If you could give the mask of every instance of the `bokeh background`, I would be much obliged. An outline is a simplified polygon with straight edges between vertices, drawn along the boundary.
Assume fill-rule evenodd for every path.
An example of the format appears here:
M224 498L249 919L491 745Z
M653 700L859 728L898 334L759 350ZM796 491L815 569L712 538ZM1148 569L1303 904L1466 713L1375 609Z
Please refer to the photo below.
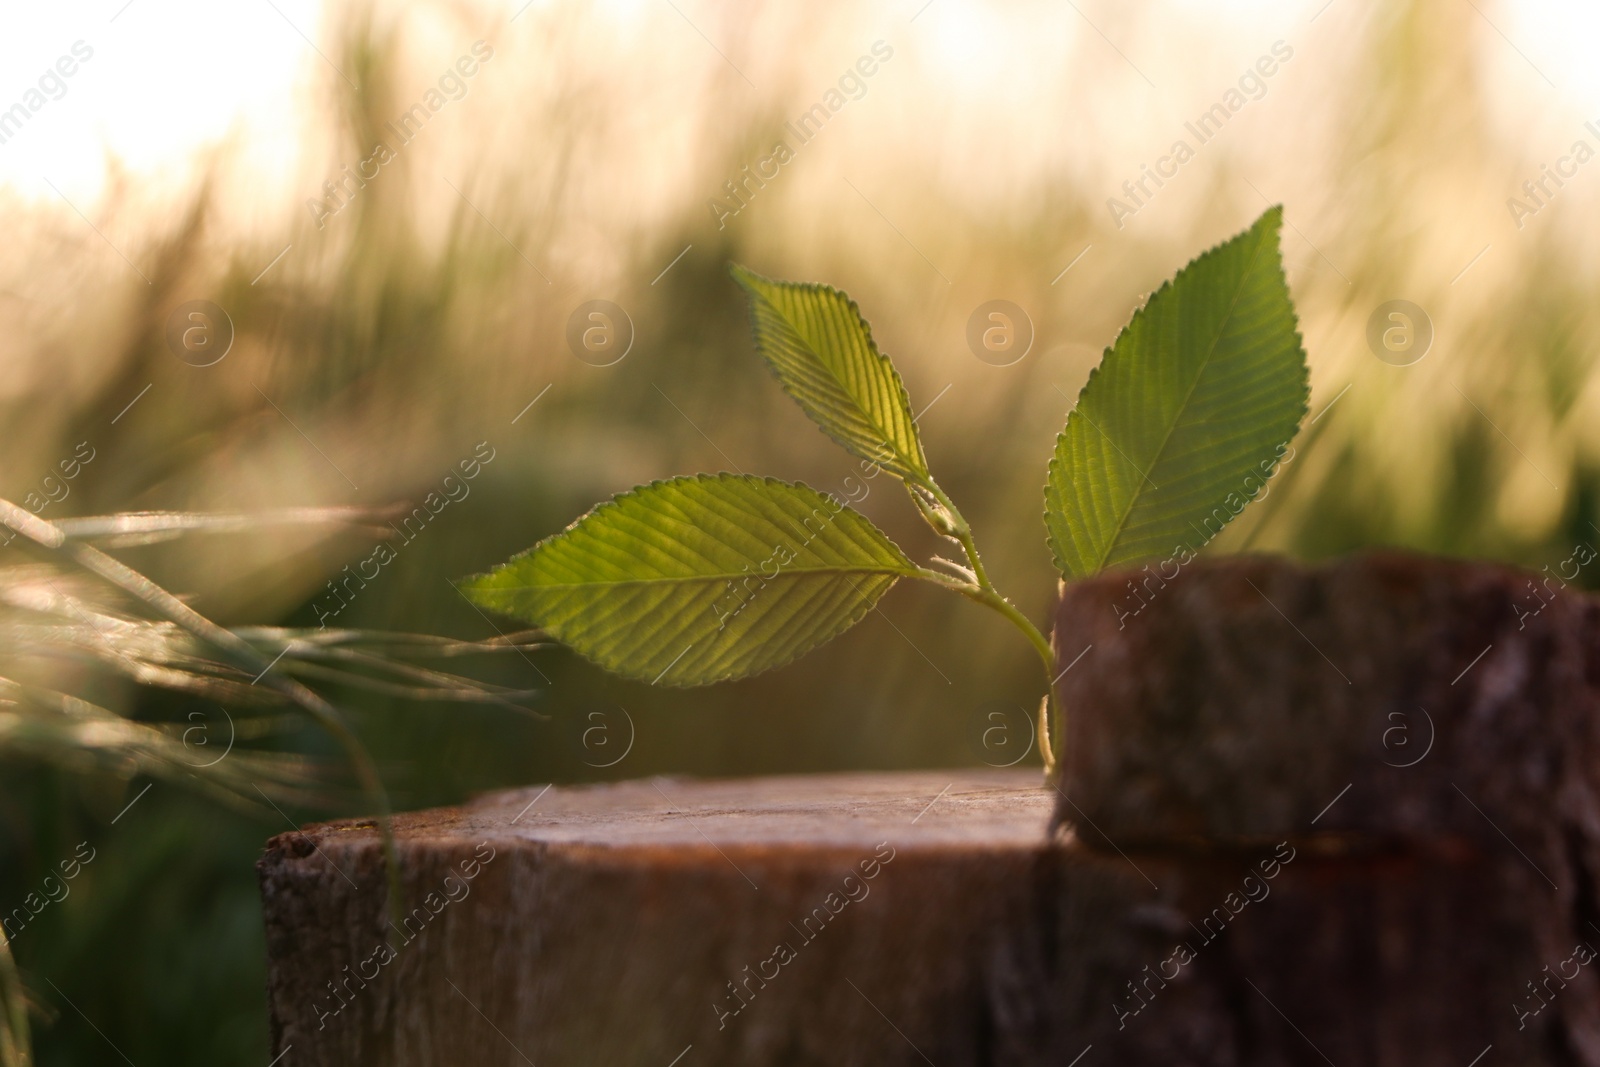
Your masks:
M558 530L605 496L659 476L736 468L834 488L855 465L809 424L754 356L728 262L851 292L906 379L936 473L972 521L997 584L1043 624L1057 590L1039 515L1049 446L1091 367L1144 296L1195 254L1283 202L1285 257L1312 369L1314 420L1270 490L1209 551L1267 550L1313 559L1382 543L1554 568L1599 535L1600 160L1600 82L1591 54L1600 12L1575 0L1120 0L738 4L691 0L355 2L114 0L8 17L0 108L18 101L79 40L93 53L0 147L0 396L6 497L53 493L46 519L154 509L247 511L418 502L486 441L494 460L339 616L338 625L482 639L513 624L478 614L449 585ZM773 674L708 690L665 691L609 678L560 650L491 659L477 668L489 682L540 689L539 719L504 708L408 702L337 686L325 690L352 718L401 808L447 804L495 787L664 774L718 775L1030 762L1026 721L1040 688L1031 651L1000 619L935 589L901 587L844 639ZM252 865L267 837L301 821L363 810L337 772L322 803L240 810L143 774L40 765L0 745L0 909L11 909L86 842L96 857L14 942L37 1007L39 1063L266 1064L264 961ZM373 550L370 532L265 526L126 550L121 556L223 623L316 625L330 581ZM199 299L224 309L234 335L224 360L203 368L176 357L166 333L174 308ZM966 340L973 310L1001 298L1026 311L1034 340L1015 362L979 359ZM580 358L567 340L573 310L594 299L623 308L632 342L619 362ZM1392 299L1420 307L1433 334L1427 350L1384 361L1368 343L1369 319ZM938 550L897 487L883 477L860 507L914 554ZM807 144L786 130L879 43L877 65ZM403 146L390 127L479 43L480 63ZM131 717L173 720L175 696L105 681L100 699ZM795 156L740 206L724 189L783 139ZM372 178L330 212L326 184L373 157L379 141L391 149ZM337 751L313 728L278 724L272 746L332 760ZM1125 193L1182 138L1195 152L1161 186ZM1185 126L1230 98L1244 101L1204 144ZM95 457L64 483L57 466L85 442ZM1240 81L1267 55L1273 74Z

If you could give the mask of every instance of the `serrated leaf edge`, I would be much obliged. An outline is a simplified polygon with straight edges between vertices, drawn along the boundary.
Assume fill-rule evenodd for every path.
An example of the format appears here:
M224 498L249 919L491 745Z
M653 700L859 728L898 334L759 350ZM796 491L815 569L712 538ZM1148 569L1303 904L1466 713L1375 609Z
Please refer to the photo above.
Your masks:
M845 291L823 283L786 281L769 277L738 263L731 263L730 272L745 293L756 299L766 300L765 296L745 285L741 274L775 286L786 286L805 291L830 293L843 298L862 325L870 352L887 368L907 412L913 412L907 387L890 357L878 347L869 323L856 301ZM786 394L799 405L821 432L851 454L878 465L897 477L905 478L899 472L883 466L883 457L865 456L858 452L856 444L841 437L815 419L785 381L776 367L757 343L753 346L764 364ZM911 425L917 453L911 460L891 448L892 455L910 470L928 476L930 468L913 413ZM755 309L746 303L746 314L754 338L757 325Z
M563 646L583 660L610 674L667 688L689 689L757 676L788 665L828 643L858 623L901 578L917 576L918 568L892 538L866 516L843 503L841 509L850 511L880 534L906 567L903 572L878 569L811 571L805 573L856 574L890 576L889 585L856 617L809 648L798 651L786 659L766 665L759 670L729 678L698 682L680 682L660 676L650 681L645 674L605 665L564 641ZM717 472L712 474L680 475L639 484L596 505L561 530L546 537L487 571L457 579L453 584L475 607L498 611L493 605L480 604L473 596L472 584L532 555L550 543L568 534L590 518L646 490L684 483L711 480L748 480L790 488L806 489L826 498L828 494L802 481L788 481L771 476L747 475L730 472ZM721 576L712 575L681 579L653 579L636 583L613 583L617 586L629 584L659 584L663 582L713 580Z
M1271 207L1245 230L1214 245L1193 258L1152 293L1118 332L1112 343L1104 349L1100 362L1091 370L1067 419L1069 425L1083 398L1099 374L1106 359L1110 357L1117 341L1144 317L1157 297L1176 284L1183 275L1221 253L1224 248L1256 229L1269 217L1274 217L1269 231L1281 237L1284 207L1280 204ZM1050 494L1059 461L1057 454L1066 430L1065 424L1053 441L1045 486L1045 508L1042 512L1053 563L1064 581L1073 581L1060 554L1050 520ZM1285 441L1294 440L1307 413L1310 389L1307 381L1301 402L1299 416ZM1304 361L1306 354L1303 337L1299 328L1299 315L1290 299L1290 315L1295 325L1293 332L1296 346ZM1288 291L1288 285L1280 251L1276 274ZM1104 559L1094 573L1104 571ZM1126 523L1126 513L1119 522Z

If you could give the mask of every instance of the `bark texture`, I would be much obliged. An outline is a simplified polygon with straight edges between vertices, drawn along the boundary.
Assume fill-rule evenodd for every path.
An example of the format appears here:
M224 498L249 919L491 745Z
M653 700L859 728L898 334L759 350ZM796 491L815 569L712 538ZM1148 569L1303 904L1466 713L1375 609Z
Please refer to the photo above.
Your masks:
M1052 850L1045 837L1051 804L1034 771L778 778L733 782L650 781L497 794L469 807L402 816L397 820L410 923L387 926L378 837L368 824L334 823L274 838L260 868L265 903L275 1054L290 1047L296 1064L668 1064L692 1045L682 1064L923 1063L911 1041L950 1064L983 1062L996 1029L982 991L983 960Z
M1194 561L1170 582L1146 572L1108 574L1064 590L1054 638L1062 664L1083 656L1058 682L1068 724L1058 816L1122 845L1189 840L1211 844L1273 839L1314 829L1430 841L1457 835L1499 852L1512 840L1542 868L1577 850L1593 870L1589 847L1600 830L1600 601L1585 594L1547 588L1535 576L1509 568L1382 551L1311 568L1271 556Z
M1031 772L889 774L702 783L665 780L496 795L470 807L402 816L400 832L409 913L398 929L387 924L377 837L368 824L338 822L275 838L262 865L275 1051L306 1065L674 1064L785 1064L990 1065L1200 1064L1222 1066L1310 1064L1462 1067L1491 1044L1520 1064L1600 1063L1595 967L1568 961L1579 935L1549 938L1552 892L1533 872L1462 844L1431 850L1355 849L1347 835L1311 835L1260 848L1198 851L1100 849L1045 830L1053 800ZM1550 980L1544 965L1577 977Z
M1047 789L1032 770L807 776L718 782L665 779L496 793L469 806L398 817L405 916L390 923L377 832L354 820L275 837L262 861L274 1051L292 1065L920 1065L1469 1067L1503 1063L1600 1067L1600 821L1596 602L1564 592L1533 601L1525 573L1470 564L1377 553L1313 569L1256 557L1197 563L1131 602L1125 573L1067 589L1055 633L1070 728L1061 781Z
M1312 568L1268 556L1195 561L1171 577L1153 569L1109 574L1064 589L1054 636L1068 727L1054 818L1095 849L1203 854L1249 850L1281 838L1339 844L1348 857L1329 859L1313 893L1265 909L1230 935L1245 975L1264 958L1302 956L1315 995L1282 1009L1288 1019L1345 1018L1333 1062L1394 1062L1469 1031L1530 1063L1600 1064L1600 990L1591 967L1600 929L1600 602L1548 574L1394 552L1372 552ZM1376 995L1411 1007L1397 1013L1360 1005Z

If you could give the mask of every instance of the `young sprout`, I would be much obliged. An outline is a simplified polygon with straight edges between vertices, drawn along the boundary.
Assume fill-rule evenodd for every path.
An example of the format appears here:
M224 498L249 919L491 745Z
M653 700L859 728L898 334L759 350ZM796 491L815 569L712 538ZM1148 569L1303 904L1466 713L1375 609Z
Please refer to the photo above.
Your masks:
M596 507L568 528L460 587L474 603L529 622L610 671L654 684L696 686L752 675L787 663L851 627L902 577L941 585L1001 614L1023 632L1046 671L1038 732L1047 775L1058 755L1051 739L1057 659L1043 632L994 587L979 553L971 526L931 473L906 389L852 299L828 286L774 281L737 265L731 271L749 300L756 347L786 391L825 433L861 461L863 472L886 471L904 483L914 508L935 531L960 549L962 560L932 559L941 569L919 565L845 501L798 483L727 473L673 478L638 487ZM1279 252L1280 208L1274 207L1245 232L1193 260L1136 312L1087 381L1056 443L1045 491L1047 542L1063 579L1071 581L1146 559L1193 556L1262 489L1307 410L1308 372Z

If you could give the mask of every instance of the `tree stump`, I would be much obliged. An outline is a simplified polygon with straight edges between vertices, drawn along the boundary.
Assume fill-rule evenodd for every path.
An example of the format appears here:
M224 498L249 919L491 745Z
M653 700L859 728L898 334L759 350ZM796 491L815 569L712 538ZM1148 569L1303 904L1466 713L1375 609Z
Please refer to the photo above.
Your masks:
M1559 592L1536 617L1517 610L1529 576L1503 569L1380 553L1316 569L1260 558L1191 563L1130 618L1114 610L1140 575L1106 575L1067 590L1055 633L1070 726L1061 782L1048 788L1026 770L834 775L711 782L670 779L501 792L464 807L397 817L404 917L390 921L378 835L369 822L328 823L274 838L262 863L274 1051L292 1065L738 1064L1030 1065L1440 1067L1600 1064L1600 881L1597 741L1600 613L1591 598ZM1389 716L1414 705L1428 710L1431 731Z
M1051 803L1036 770L791 777L721 782L656 779L611 785L521 790L489 796L468 807L396 817L408 920L389 925L378 836L370 823L331 823L274 838L260 867L266 915L275 1055L291 1048L295 1065L672 1064L852 1063L986 1063L998 1024L983 985L999 946L994 937L1056 894L1047 831ZM1119 887L1127 876L1110 868L1095 879Z
M1097 577L1065 589L1054 634L1068 729L1055 819L1097 847L1169 852L1243 850L1283 838L1337 841L1350 855L1328 869L1343 885L1294 923L1253 922L1239 931L1239 942L1268 929L1285 942L1260 948L1285 955L1300 941L1309 953L1295 1002L1278 1004L1295 1022L1342 1017L1355 1034L1349 1052L1323 1046L1336 1063L1419 1062L1430 1040L1471 1056L1491 1043L1520 1063L1600 1064L1600 981L1591 965L1600 934L1600 600L1565 586L1596 552L1580 544L1571 559L1539 576L1506 567L1384 551L1366 553L1314 568L1264 556L1202 560L1169 574L1157 567ZM1388 1010L1367 1002L1388 965L1403 956L1429 986L1401 1029L1380 1040Z

